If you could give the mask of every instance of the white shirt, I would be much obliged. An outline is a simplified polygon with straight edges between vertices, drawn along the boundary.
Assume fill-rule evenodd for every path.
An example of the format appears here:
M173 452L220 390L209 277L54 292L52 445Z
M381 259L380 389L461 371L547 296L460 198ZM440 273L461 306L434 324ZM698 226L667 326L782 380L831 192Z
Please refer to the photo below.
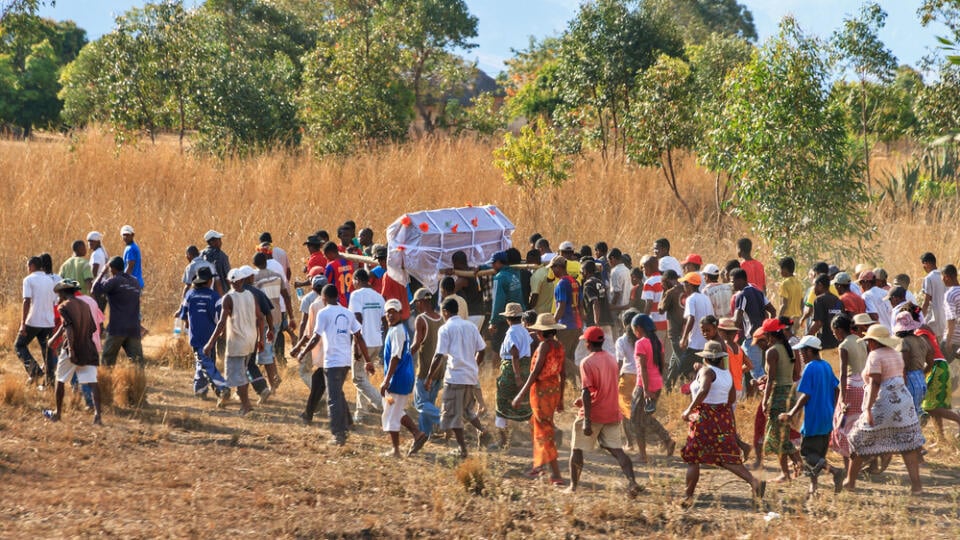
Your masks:
M706 340L703 335L700 328L700 322L706 315L714 315L712 304L707 296L700 292L696 292L687 297L684 312L684 320L688 317L692 316L694 320L693 328L689 336L688 348L695 350L703 350Z
M515 346L519 353L519 358L530 358L532 354L531 348L533 341L527 329L521 324L510 325L506 333L500 349L500 358L512 360L511 349Z
M100 246L90 254L90 258L91 270L95 265L99 265L98 269L97 267L98 272L106 268L107 262L107 254L104 248Z
M678 276L683 277L684 273L680 264L677 259L669 255L659 258L658 265L659 270L661 274L667 270L670 269L674 270Z
M322 337L324 357L324 368L350 367L352 363L352 335L361 331L361 326L352 312L338 304L336 305L327 305L317 313L314 332Z
M436 354L447 355L446 369L444 380L444 384L454 384L477 385L479 377L479 367L475 359L477 352L485 349L485 343L476 325L454 314L439 330Z
M730 389L732 386L732 376L730 372L726 370L712 366L707 366L715 373L715 379L712 383L709 392L702 403L710 405L724 404L728 402ZM692 399L695 399L700 391L699 378L695 378L690 386Z
M353 290L350 295L348 308L351 312L360 314L362 318L362 335L367 347L379 347L383 346L382 333L382 319L384 315L384 309L385 301L384 297L369 287L364 287Z
M890 318L889 302L885 299L888 292L878 287L873 287L861 295L866 305L866 313L871 314L876 314L878 317L878 323L892 331L892 322Z
M609 302L611 306L618 306L627 304L631 288L630 271L622 262L610 270L610 281Z
M280 266L284 270L280 272L286 280L286 271L290 269L289 263L289 259L286 251L281 248L277 247L272 247L272 259L267 260L269 266L269 260L275 260Z
M42 271L36 271L23 278L22 294L24 299L30 298L31 302L30 308L25 321L25 325L37 328L51 328L55 327L54 311L58 296L54 291L55 281Z
M731 300L733 293L731 284L727 283L708 283L704 282L705 284L701 291L709 298L714 311L714 315L718 317L728 317L732 316L731 309Z
M934 269L923 279L922 292L930 298L930 302L927 317L927 323L937 336L943 336L946 329L946 318L943 304L946 288L942 280L940 270Z
M281 276L283 290L289 291L289 284L286 275L285 269L280 262L274 259L268 259L266 263L266 269L275 272ZM282 295L278 297L279 299L279 311L284 314L287 311L284 299L283 299Z
M637 369L635 355L635 346L630 343L628 336L624 335L618 338L615 343L615 355L618 362L621 366L620 371L620 375L629 374L637 374ZM628 332L633 330L631 328Z

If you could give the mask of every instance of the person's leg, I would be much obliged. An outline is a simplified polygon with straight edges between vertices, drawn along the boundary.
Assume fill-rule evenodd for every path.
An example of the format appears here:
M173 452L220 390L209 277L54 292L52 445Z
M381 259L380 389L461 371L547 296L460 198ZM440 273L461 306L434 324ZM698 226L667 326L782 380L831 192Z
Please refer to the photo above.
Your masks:
M285 339L284 332L288 327L287 311L283 311L281 315L280 323L276 327L274 344L273 345L275 356L274 355L275 361L280 368L286 368L287 364L287 360L285 356ZM286 309L290 309L289 305Z
M646 451L647 443L646 437L647 429L647 418L643 411L645 404L643 395L643 391L640 387L636 387L633 393L631 405L631 422L634 426L634 430L636 437L638 452L638 459L640 463L647 463L648 460Z
M205 378L213 385L218 396L224 391L228 390L224 376L217 368L213 358L203 353L203 349L198 349L194 352L198 360L200 370Z
M926 412L938 423L939 434L943 439L943 433L942 420L945 419L957 423L959 429L960 427L960 416L954 410L943 408L938 408L936 409L932 409Z
M245 414L252 411L252 406L249 400L249 384L244 384L237 387L237 393L240 399L241 403L241 414Z
M369 380L368 376L365 370L365 363L362 356L354 356L352 367L352 381L356 389L356 396L355 421L359 421L360 416L365 412L369 410L371 412L384 410L381 396L379 392ZM372 360L379 348L372 348L369 352Z
M141 337L139 336L123 338L122 346L125 353L133 364L141 368L145 368L145 359L143 354Z
M901 454L903 458L908 474L911 486L911 494L915 495L923 492L919 471L920 459L921 458L919 449L914 451L905 452Z
M55 388L55 405L54 416L57 420L61 417L62 407L63 400L65 392L65 383L57 381Z
M45 364L46 382L49 386L55 383L55 376L58 360L56 351L48 346L48 341L52 334L52 328L40 328L37 333L37 338L40 344L41 356L44 360Z
M94 416L93 423L97 425L101 425L101 396L98 383L94 382L83 386L90 389L92 397Z
M430 391L426 391L424 379L417 378L415 385L414 393L415 407L418 412L418 424L420 431L429 436L433 433L434 427L440 422L440 410L436 405L436 397L440 388L440 384L436 383L432 386Z
M257 364L257 353L255 352L247 356L246 366L248 379L254 390L257 394L261 396L260 401L263 402L268 398L270 394L267 382ZM262 397L265 392L267 397Z
M863 464L863 457L855 454L851 454L850 459L850 465L847 471L847 477L843 487L849 491L854 491L856 488L856 478L858 475Z
M36 338L40 329L35 327L25 326L24 330L25 334L18 334L14 344L15 351L17 356L21 361L29 377L36 378L43 374L44 370L35 360L29 349L29 345L32 340Z
M742 348L749 359L753 366L750 372L753 379L758 379L765 374L765 371L762 359L762 350L753 344L752 336L745 339L742 345Z
M468 452L465 442L464 432L463 428L452 428L457 443L460 451L460 458L467 458Z
M123 338L113 335L107 334L106 338L103 343L101 354L101 365L112 367L116 365L117 357L123 343Z
M722 467L731 472L751 485L755 497L762 498L765 490L764 482L758 479L751 474L743 464L738 463L736 464L721 464Z
M310 391L306 404L305 410L301 417L308 424L312 422L313 416L326 388L324 369L318 368L313 372L311 380Z
M202 350L194 347L195 371L193 381L193 390L195 395L198 396L205 397L208 391L208 387L210 382L208 377L203 368L202 359L201 361Z
M617 461L623 473L627 479L632 493L635 492L636 488L638 487L635 476L632 462L627 454L620 448L605 448Z
M583 456L583 451L579 449L572 449L569 461L569 471L571 479L570 491L576 491L582 471L584 461Z
M692 499L700 476L700 465L696 463L690 463L687 467L685 478L685 498L688 500Z
M328 406L330 429L338 444L343 444L346 440L349 423L349 408L343 391L343 387L348 369L350 369L346 367L325 368L328 402Z

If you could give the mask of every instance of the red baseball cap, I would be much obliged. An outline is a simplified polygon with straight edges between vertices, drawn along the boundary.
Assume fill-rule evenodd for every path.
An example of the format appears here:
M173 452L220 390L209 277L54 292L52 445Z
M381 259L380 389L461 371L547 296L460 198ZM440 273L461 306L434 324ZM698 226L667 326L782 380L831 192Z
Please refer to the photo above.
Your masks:
M595 343L602 343L605 339L604 332L600 327L596 326L593 326L586 328L580 339L588 342Z
M681 265L686 264L695 264L699 266L703 265L701 256L695 253L687 254L687 257L681 263Z
M786 328L786 325L782 323L779 319L772 318L764 320L761 327L764 333L777 332L782 330Z

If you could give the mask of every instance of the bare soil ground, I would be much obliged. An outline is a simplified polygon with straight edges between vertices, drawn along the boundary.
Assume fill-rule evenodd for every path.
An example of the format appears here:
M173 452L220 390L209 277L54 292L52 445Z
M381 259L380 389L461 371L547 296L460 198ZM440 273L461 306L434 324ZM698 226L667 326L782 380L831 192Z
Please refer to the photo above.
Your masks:
M239 417L237 402L222 410L192 395L192 371L179 362L164 366L155 359L171 355L159 335L150 341L147 403L138 408L109 407L102 427L93 426L75 397L59 423L46 422L39 412L53 403L53 392L26 388L21 401L0 405L0 536L12 538L41 537L94 537L149 538L167 537L354 538L551 538L716 537L733 538L866 537L903 538L920 533L927 538L956 538L960 532L960 453L954 439L938 441L930 424L926 429L929 453L922 473L926 494L911 499L901 459L896 458L887 473L861 481L859 493L834 495L828 484L814 500L806 501L807 479L769 486L762 507L753 507L748 486L725 471L704 468L694 507L681 508L685 467L679 457L666 457L659 448L650 448L651 463L636 466L638 479L647 490L635 500L627 499L620 470L608 455L588 454L581 490L574 496L521 475L530 465L530 440L527 425L516 425L509 452L474 452L465 463L448 456L453 441L432 440L420 455L399 460L380 456L389 446L376 417L368 417L342 448L329 445L324 413L312 426L303 426L298 417L308 392L290 365L277 395L246 417ZM662 400L659 415L681 446L686 433L678 418L687 397L672 395ZM23 370L9 351L0 358L1 378L23 381ZM566 412L558 421L564 432L560 463L565 476L572 413ZM750 437L755 400L738 409L743 436ZM484 370L487 404L493 407L493 369ZM776 477L775 462L768 457L762 478ZM492 427L492 411L484 421Z

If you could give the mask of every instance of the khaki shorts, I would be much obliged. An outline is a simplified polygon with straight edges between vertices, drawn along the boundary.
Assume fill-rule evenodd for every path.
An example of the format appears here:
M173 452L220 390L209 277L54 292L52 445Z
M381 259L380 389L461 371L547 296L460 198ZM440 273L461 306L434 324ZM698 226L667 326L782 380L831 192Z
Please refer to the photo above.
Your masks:
M402 425L402 419L405 414L405 410L409 402L410 394L404 395L389 393L386 395L394 400L391 405L386 398L383 401L383 411L381 416L382 424L382 430L386 432L400 432Z
M592 435L587 435L583 433L583 429L584 419L578 418L573 425L571 448L575 450L587 451L595 449L598 444L601 448L614 449L620 449L622 446L622 440L620 432L620 423L615 423L601 424L595 423L591 423Z
M56 380L64 384L68 383L75 373L79 384L90 384L97 383L97 375L98 369L96 365L79 366L71 362L67 353L62 353L59 357L56 369Z
M442 392L441 403L440 430L444 431L452 429L463 429L464 425L463 421L464 417L471 419L475 417L472 414L473 405L475 401L474 393L475 389L475 385L451 384L445 384Z

